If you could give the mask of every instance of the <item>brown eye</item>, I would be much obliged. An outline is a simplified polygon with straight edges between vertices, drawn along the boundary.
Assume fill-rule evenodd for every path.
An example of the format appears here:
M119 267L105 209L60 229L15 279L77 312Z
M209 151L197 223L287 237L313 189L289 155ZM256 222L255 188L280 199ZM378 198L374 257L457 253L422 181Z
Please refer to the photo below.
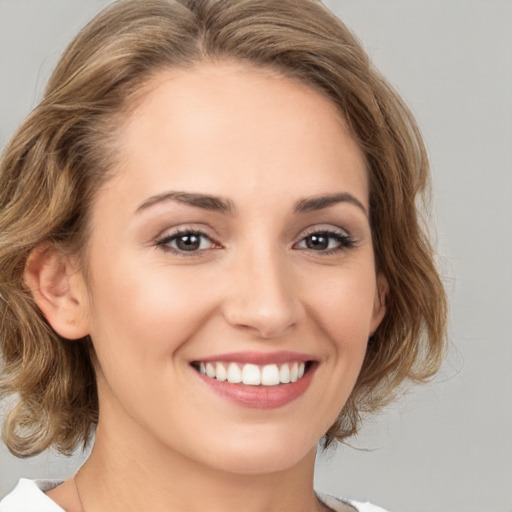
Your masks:
M329 243L330 239L327 235L323 233L313 234L305 238L307 248L317 250L325 250L329 248Z
M175 244L179 250L188 251L194 251L199 249L201 245L201 237L195 234L186 234L176 237Z
M334 231L318 231L305 236L296 246L298 249L306 249L318 252L323 252L327 254L333 252L342 251L351 247L355 244L348 234Z
M157 242L157 246L160 247L164 250L180 254L198 252L217 247L217 245L205 234L201 232L191 231L182 231L165 237Z

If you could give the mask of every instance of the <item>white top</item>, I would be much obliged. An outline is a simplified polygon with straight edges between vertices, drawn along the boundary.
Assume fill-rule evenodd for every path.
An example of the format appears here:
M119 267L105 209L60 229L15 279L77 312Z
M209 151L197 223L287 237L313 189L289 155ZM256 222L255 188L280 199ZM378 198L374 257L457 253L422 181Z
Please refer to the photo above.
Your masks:
M66 512L47 496L44 492L49 490L59 485L63 481L55 480L35 480L21 479L15 489L0 502L0 512ZM350 500L344 500L321 494L319 494L320 499L335 512L342 510L343 504L352 506L356 512L387 512L383 509L367 503L362 503Z

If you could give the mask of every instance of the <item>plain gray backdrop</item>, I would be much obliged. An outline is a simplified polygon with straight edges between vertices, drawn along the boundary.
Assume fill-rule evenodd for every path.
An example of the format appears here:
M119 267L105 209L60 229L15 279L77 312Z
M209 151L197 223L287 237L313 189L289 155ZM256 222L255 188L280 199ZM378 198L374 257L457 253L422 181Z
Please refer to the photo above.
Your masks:
M440 264L451 302L450 353L445 365L432 385L412 389L402 400L368 423L361 434L348 445L319 458L316 484L320 490L374 502L394 512L512 512L512 1L499 0L330 0L325 3L356 32L378 67L404 97L415 114L425 136L432 164L434 188L434 220L437 224ZM0 0L0 148L4 146L18 124L37 102L51 70L66 43L92 15L109 2L100 0ZM27 461L16 460L2 444L0 448L0 497L9 491L20 477L65 477L73 472L82 459L80 454L68 460L48 453Z

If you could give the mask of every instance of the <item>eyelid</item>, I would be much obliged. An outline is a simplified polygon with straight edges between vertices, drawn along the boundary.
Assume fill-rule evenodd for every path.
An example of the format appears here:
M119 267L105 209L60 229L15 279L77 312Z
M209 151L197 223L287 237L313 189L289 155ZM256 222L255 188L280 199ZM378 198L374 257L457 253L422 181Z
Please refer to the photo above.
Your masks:
M293 246L300 242L305 238L313 234L319 233L323 233L334 234L346 239L354 240L352 236L348 230L338 227L330 225L315 225L307 228L303 231L300 234L293 243Z
M203 235L212 240L215 241L218 236L213 228L211 228L208 224L202 223L196 223L180 223L174 226L168 227L164 229L159 230L158 234L154 238L157 242L161 240L182 234L186 234L190 233Z
M188 257L201 256L208 250L222 248L222 246L214 237L207 233L205 229L191 226L181 226L179 227L164 231L164 234L160 234L156 239L154 244L156 248L158 248L166 252L179 256ZM181 235L188 235L196 235L207 239L211 242L212 247L205 249L200 249L188 252L174 248L168 245L171 241L177 238Z
M293 244L291 248L296 248L297 245L304 241L307 237L316 234L326 234L331 236L332 238L337 237L341 244L335 248L320 250L315 250L307 248L297 248L299 250L303 250L318 253L318 256L326 256L338 253L342 253L352 248L356 245L356 242L352 235L345 229L331 225L327 226L323 225L316 225L308 228L302 232Z
M299 235L298 240L302 239L302 238L311 234L322 232L331 233L336 233L343 236L352 237L348 230L335 226L329 225L325 225L319 224L321 225L317 225L311 226L307 228Z

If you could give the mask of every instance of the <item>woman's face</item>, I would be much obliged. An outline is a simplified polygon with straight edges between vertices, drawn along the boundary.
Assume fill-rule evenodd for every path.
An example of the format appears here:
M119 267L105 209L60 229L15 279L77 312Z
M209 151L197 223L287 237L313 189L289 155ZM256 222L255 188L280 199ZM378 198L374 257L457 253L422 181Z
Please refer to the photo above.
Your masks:
M100 427L130 437L132 442L151 445L209 466L242 473L260 473L292 467L306 456L333 423L352 390L362 364L368 338L374 332L385 313L379 297L380 280L376 276L368 212L369 194L364 156L348 132L334 105L320 93L288 78L242 65L219 64L162 72L120 133L118 173L98 194L92 208L88 263L89 272L82 301L98 360L97 368L100 399Z

